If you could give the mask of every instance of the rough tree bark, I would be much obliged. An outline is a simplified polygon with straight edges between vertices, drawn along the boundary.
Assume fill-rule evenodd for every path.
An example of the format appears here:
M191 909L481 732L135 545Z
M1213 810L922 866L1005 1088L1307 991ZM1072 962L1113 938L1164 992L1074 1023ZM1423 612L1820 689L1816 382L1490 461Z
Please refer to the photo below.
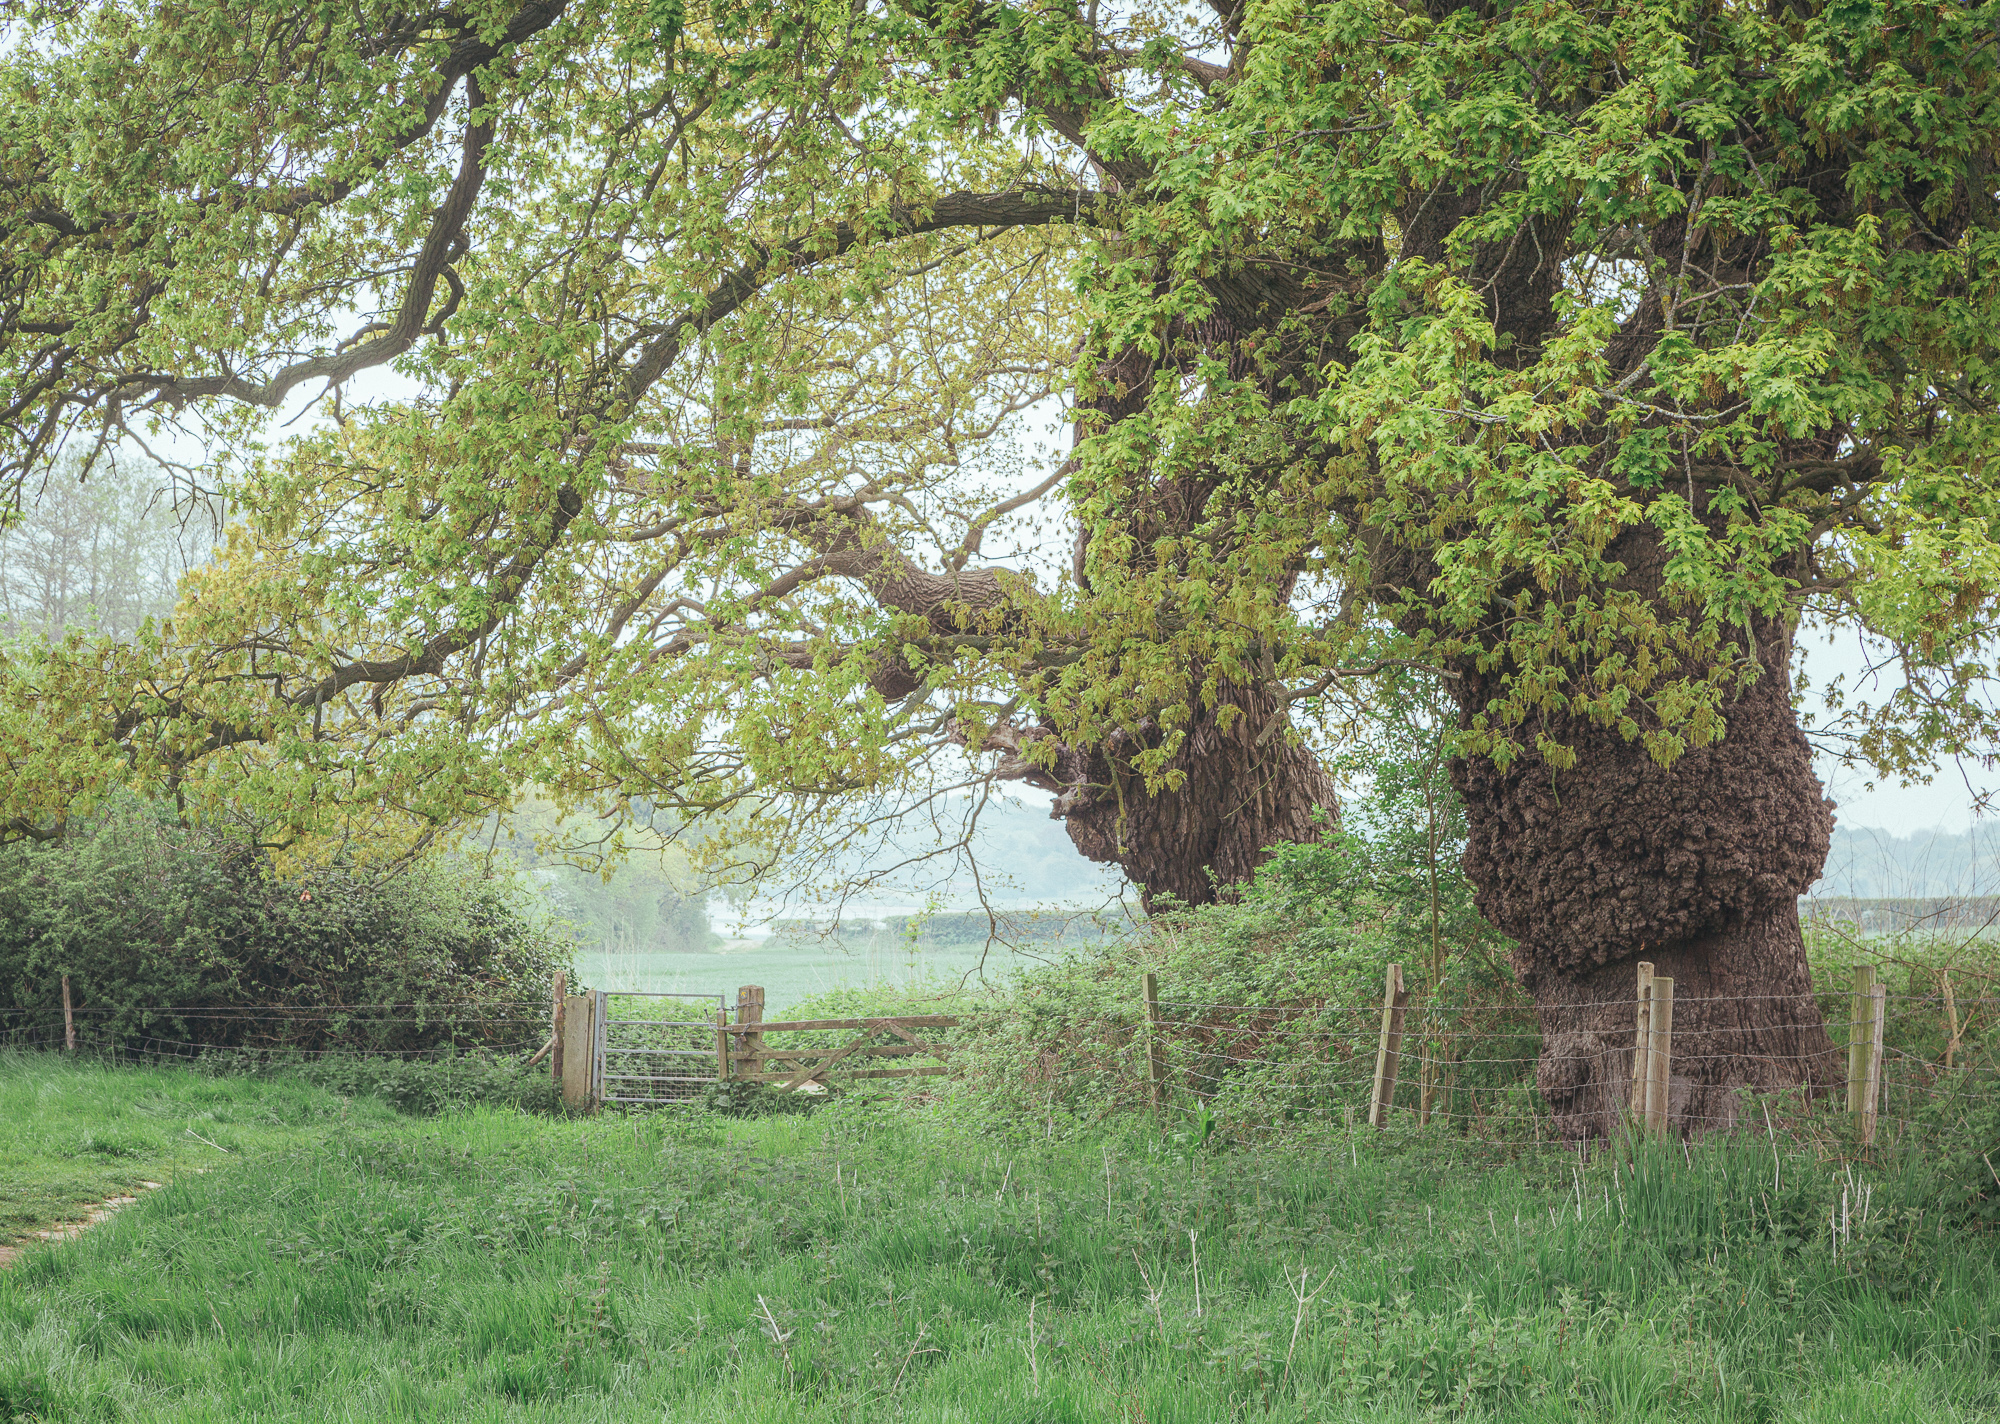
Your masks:
M1137 887L1148 914L1163 897L1191 906L1213 903L1248 881L1276 843L1314 841L1338 827L1338 797L1331 778L1312 753L1269 723L1286 717L1285 704L1273 686L1223 685L1214 708L1198 706L1170 768L1185 778L1177 788L1150 795L1130 763L1134 754L1155 743L1156 728L1116 732L1097 745L1063 745L1052 774L1018 763L1013 773L1058 795L1053 810L1081 854L1099 863L1116 863ZM1227 484L1214 471L1196 469L1133 491L1120 512L1135 546L1145 550L1204 525ZM1130 347L1098 365L1099 394L1084 402L1077 428L1078 442L1141 411L1162 368L1152 354ZM1259 379L1275 397L1298 370L1298 356L1271 360L1258 372L1239 345L1242 330L1236 321L1222 315L1196 325L1174 323L1170 335L1183 345L1164 370L1184 370L1196 349L1225 356L1232 379ZM1080 530L1072 553L1077 586L1091 590L1087 531ZM1275 583L1270 596L1279 605L1291 598L1295 575ZM1267 296L1233 294L1247 310Z
M1543 1038L1536 1083L1567 1139L1610 1134L1630 1098L1636 964L1643 957L1676 982L1669 1120L1681 1135L1730 1127L1744 1108L1742 1089L1828 1088L1839 1071L1812 989L1795 901L1824 868L1833 818L1789 699L1790 633L1775 620L1757 619L1752 630L1763 675L1726 708L1727 736L1662 769L1636 743L1586 721L1551 722L1548 733L1576 750L1575 767L1558 771L1532 753L1502 771L1489 761L1460 761L1451 774L1466 804L1470 829L1465 865L1486 918L1518 941L1515 966L1536 1002ZM1657 581L1661 553L1650 531L1631 531L1614 551L1641 585ZM1456 691L1468 712L1486 705L1486 681L1467 669Z
M1141 889L1141 901L1149 914L1163 895L1190 905L1208 904L1250 879L1275 843L1313 841L1338 826L1338 804L1332 779L1309 750L1278 734L1258 746L1258 737L1271 718L1284 716L1283 706L1266 690L1237 688L1229 696L1243 714L1227 725L1211 710L1198 715L1172 765L1186 776L1180 788L1148 796L1139 776L1124 767L1142 739L1121 732L1097 747L1063 749L1054 775L1035 778L1035 782L1059 793L1052 815L1063 819L1072 842L1086 858L1118 865Z

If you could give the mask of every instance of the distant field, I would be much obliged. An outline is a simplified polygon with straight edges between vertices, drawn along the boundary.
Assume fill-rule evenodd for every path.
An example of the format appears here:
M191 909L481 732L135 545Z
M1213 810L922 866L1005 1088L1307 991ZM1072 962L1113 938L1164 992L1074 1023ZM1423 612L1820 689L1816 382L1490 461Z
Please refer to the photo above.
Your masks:
M745 944L707 953L578 954L576 964L582 988L632 992L719 994L732 1005L739 986L756 984L766 988L767 1017L787 1005L838 988L897 987L956 988L963 980L977 984L984 955L984 975L991 980L1036 962L1001 946L988 953L980 946L929 947L912 957L899 942L844 946L839 940L783 943Z

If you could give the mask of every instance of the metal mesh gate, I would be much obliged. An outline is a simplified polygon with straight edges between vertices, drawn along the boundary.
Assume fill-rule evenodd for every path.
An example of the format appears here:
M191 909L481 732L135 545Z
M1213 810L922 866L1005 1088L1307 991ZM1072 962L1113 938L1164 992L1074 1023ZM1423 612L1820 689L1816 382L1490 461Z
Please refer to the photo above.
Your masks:
M724 996L709 994L643 993L595 991L595 1097L606 1103L661 1104L698 1098L705 1087L718 1081L717 1029L724 1007Z

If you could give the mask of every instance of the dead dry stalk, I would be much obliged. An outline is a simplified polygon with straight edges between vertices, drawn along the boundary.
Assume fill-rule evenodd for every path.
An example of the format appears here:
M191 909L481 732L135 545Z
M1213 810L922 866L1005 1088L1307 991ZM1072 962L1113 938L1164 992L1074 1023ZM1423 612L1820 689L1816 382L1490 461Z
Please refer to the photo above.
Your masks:
M1170 1349L1160 1307L1160 1293L1153 1285L1143 1263L1135 1248L1133 1255L1147 1289L1147 1300L1154 1316L1163 1347Z
M1288 1381L1296 1348L1311 1305L1331 1280L1332 1268L1328 1268L1319 1287L1313 1289L1309 1295L1306 1291L1309 1273L1307 1266L1302 1262L1300 1282L1296 1288L1292 1287L1287 1276L1287 1287L1295 1297L1296 1306L1295 1319L1280 1387Z
M763 1296L759 1294L757 1298L758 1310L753 1317L778 1351L788 1376L792 1373L793 1367L788 1345L793 1333L782 1329Z

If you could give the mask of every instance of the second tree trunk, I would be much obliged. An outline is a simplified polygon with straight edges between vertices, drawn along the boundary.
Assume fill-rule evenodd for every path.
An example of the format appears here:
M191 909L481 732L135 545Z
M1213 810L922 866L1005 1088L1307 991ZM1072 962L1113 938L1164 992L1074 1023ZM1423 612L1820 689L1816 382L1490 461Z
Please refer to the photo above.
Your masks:
M1727 736L1662 768L1636 743L1588 722L1551 723L1550 734L1576 750L1576 765L1561 771L1531 753L1503 770L1484 760L1453 768L1471 827L1465 865L1485 917L1517 940L1516 969L1536 1003L1543 1038L1536 1083L1563 1134L1572 1139L1614 1132L1631 1094L1637 962L1646 960L1675 981L1669 1120L1681 1134L1728 1128L1749 1108L1748 1092L1831 1087L1838 1073L1834 1050L1814 999L1796 901L1823 870L1833 820L1789 699L1787 630L1762 621L1755 631L1766 660L1764 675L1726 706ZM1468 706L1483 705L1483 687L1464 685Z

